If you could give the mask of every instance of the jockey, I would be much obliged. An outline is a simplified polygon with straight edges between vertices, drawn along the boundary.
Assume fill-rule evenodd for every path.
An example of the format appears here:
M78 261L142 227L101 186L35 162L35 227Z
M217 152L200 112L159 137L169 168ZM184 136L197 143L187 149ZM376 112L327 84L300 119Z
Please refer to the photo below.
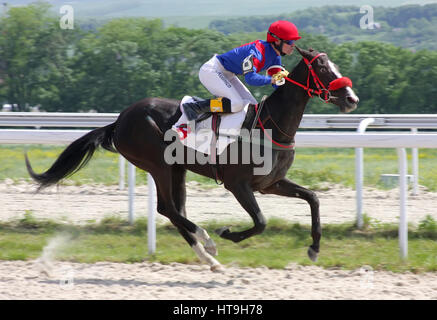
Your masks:
M300 38L297 27L291 22L279 20L271 24L267 33L267 41L259 40L240 46L220 55L215 55L200 68L199 74L199 78L201 82L208 90L213 95L218 98L202 100L198 99L195 101L183 104L183 108L187 118L189 121L196 120L200 113L209 112L214 112L229 113L241 111L248 103L256 104L257 101L243 83L238 79L237 75L244 75L245 82L250 85L257 86L280 83L289 74L281 66L281 56L293 54L294 46L294 42ZM264 70L268 70L271 66L275 66L276 74L260 75L259 73Z

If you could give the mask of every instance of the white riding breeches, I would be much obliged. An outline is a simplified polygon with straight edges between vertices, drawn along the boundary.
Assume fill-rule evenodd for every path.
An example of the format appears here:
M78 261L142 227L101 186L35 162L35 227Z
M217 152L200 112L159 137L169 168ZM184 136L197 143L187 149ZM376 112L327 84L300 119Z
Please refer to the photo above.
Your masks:
M236 112L240 111L248 104L256 104L257 101L246 87L235 74L225 69L215 55L208 61L201 66L199 73L199 78L201 82L212 95L219 97L225 97L231 100L231 111Z

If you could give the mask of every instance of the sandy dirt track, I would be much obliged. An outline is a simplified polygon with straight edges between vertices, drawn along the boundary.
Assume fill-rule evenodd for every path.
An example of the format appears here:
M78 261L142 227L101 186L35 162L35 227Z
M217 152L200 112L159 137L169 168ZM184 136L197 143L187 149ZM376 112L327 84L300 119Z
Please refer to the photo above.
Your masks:
M205 265L186 265L175 263L168 265L153 263L119 264L113 263L80 264L65 262L49 262L48 266L40 261L0 261L0 299L187 299L191 300L204 299L228 300L257 299L437 299L437 273L415 274L409 273L399 274L371 270L365 267L350 271L331 269L327 270L315 266L305 267L291 264L283 270L272 270L265 268L241 268L228 265L224 273L213 273ZM34 194L35 188L32 184L13 184L10 180L0 184L0 220L4 221L23 217L26 210L31 210L36 217L81 224L90 220L98 221L106 215L118 215L127 218L127 191L119 191L116 186L64 186L48 189L39 194ZM209 220L249 220L248 216L229 192L222 188L206 190L191 182L188 187L187 212L192 221L199 223ZM353 220L355 215L355 191L336 186L330 190L318 193L321 204L321 223L338 223ZM258 202L266 217L278 217L307 224L311 223L309 206L302 200L257 194ZM365 189L364 198L364 209L371 217L384 222L397 222L399 214L398 190L384 191ZM437 194L426 192L422 189L420 195L409 197L408 206L409 222L416 224L428 214L437 219ZM136 216L147 216L147 187L141 186L136 188ZM166 218L159 218L158 222L166 222Z
M309 299L437 299L437 273L431 273L418 275L410 274L395 274L388 272L374 272L366 276L360 268L354 271L328 270L313 266L305 267L290 264L285 270L273 270L265 268L244 268L228 267L223 274L210 273L208 266L177 264L164 265L157 263L119 264L113 263L80 264L70 263L55 263L50 276L40 274L37 261L19 262L0 262L0 299L159 299L218 300Z
M15 184L11 181L0 182L0 220L4 221L23 217L26 211L31 211L37 218L45 218L72 223L84 223L90 220L98 221L109 215L117 215L126 219L128 215L128 195L127 190L120 191L117 186L88 185L78 186L63 186L47 188L39 193L35 193L35 185L28 183ZM239 204L232 194L221 186L216 188L205 189L195 182L189 182L187 188L187 214L189 219L196 223L214 220L228 220L251 221L249 216ZM327 191L317 191L320 202L320 212L322 225L326 223L338 223L354 221L356 213L356 194L354 190L345 188L341 186L333 186ZM263 195L255 193L258 203L264 215L268 218L277 217L305 224L311 224L310 210L309 205L301 199L281 197L274 195ZM372 218L382 222L399 223L399 192L397 188L387 191L369 188L365 188L363 195L363 211ZM428 215L432 215L437 221L437 193L426 192L424 188L420 188L419 195L413 197L410 193L407 203L408 207L408 222L417 224ZM146 217L148 208L148 191L147 186L137 186L135 190L135 217ZM158 214L157 222L168 222L168 219Z

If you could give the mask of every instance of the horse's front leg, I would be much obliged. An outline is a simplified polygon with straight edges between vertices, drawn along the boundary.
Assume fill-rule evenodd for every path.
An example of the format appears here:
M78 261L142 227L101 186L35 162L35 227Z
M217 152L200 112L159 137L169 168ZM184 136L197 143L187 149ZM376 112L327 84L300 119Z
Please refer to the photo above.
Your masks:
M225 183L225 188L232 192L235 197L242 206L250 215L254 223L254 227L244 231L238 232L231 232L228 227L224 227L215 231L221 237L230 240L234 242L239 242L252 236L263 232L266 226L266 221L257 203L252 189L249 185L247 181L240 182L234 181L230 184Z
M306 200L309 204L311 209L312 225L312 229L311 236L312 234L313 243L308 250L308 256L312 261L316 261L320 249L321 229L319 207L319 201L317 195L312 191L296 184L289 180L284 178L267 188L259 191L264 194L273 194L290 197L294 197Z

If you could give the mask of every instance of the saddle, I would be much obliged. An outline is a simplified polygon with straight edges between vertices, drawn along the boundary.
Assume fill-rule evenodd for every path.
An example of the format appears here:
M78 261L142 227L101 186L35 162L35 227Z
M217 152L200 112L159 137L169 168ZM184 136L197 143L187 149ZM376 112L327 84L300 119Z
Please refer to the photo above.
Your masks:
M231 143L236 141L241 142L244 140L241 134L241 129L247 129L251 135L253 129L255 128L267 96L264 96L260 103L257 107L251 104L241 111L237 113L227 114L215 113L207 112L201 115L195 122L195 128L188 128L184 113L172 128L179 134L180 141L186 146L194 149L198 151L209 155L211 166L216 183L220 185L219 180L222 175L220 173L219 156L224 149ZM205 128L209 134L209 143L202 143L200 146L196 145L197 137L202 137L202 131L196 132ZM190 139L190 129L195 130L196 134ZM182 102L187 99L199 99L201 98L185 96ZM208 141L200 138L199 141ZM247 142L247 135L244 142Z
M258 108L256 109L254 104L249 104L248 110L244 121L241 128L248 129L250 134L256 126L260 115L264 105L266 98L267 100L267 95L262 97L261 101L258 105ZM213 118L213 122L217 126L212 128L217 137L219 134L219 128L221 121L221 114L209 112L206 112L199 117L196 121L197 124L207 119L212 116ZM214 116L216 119L218 120L214 120ZM192 98L197 98L196 96Z

